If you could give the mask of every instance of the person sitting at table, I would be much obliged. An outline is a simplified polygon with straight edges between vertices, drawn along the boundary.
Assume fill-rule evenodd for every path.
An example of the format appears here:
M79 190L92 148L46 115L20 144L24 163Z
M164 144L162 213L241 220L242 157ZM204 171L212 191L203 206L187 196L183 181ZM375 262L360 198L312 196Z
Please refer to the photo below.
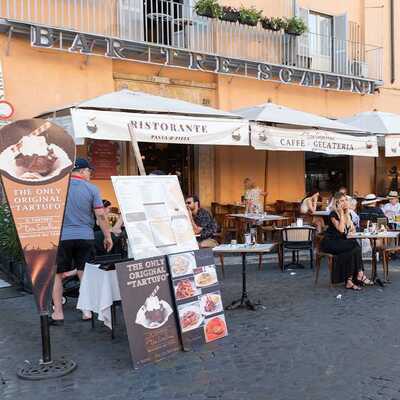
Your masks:
M392 220L395 216L400 215L400 209L399 196L397 191L390 191L388 195L389 200L390 199L389 203L383 205L382 209L384 213L387 218Z
M318 203L320 198L320 194L318 190L313 190L307 194L305 198L301 202L300 211L302 214L306 214L312 216L311 223L316 226L317 232L321 232L324 229L325 225L323 218L320 216L315 216L314 214L317 210Z
M347 239L347 234L355 232L355 228L350 215L350 210L348 200L344 194L337 192L335 196L334 208L329 216L329 220L328 227L324 234L324 237L320 244L321 250L334 255L334 265L332 273L332 284L345 282L346 289L360 290L360 284L369 286L374 284L369 280L364 273L361 248L356 239Z
M370 222L376 223L378 218L385 218L385 214L381 208L377 206L378 202L382 201L384 199L377 198L375 194L368 194L361 203L362 207L360 214L360 218L361 222L372 221Z
M343 193L346 197L349 202L353 201L352 200L352 198L349 194L348 196L348 191L346 187L345 186L341 186L337 192L332 192L332 195L329 203L326 209L328 211L332 211L334 207L335 199L334 200L335 194L336 193Z
M218 242L214 239L214 235L217 233L217 223L209 212L205 209L200 207L200 201L197 195L191 195L186 198L186 203L193 228L195 234L198 235L197 239L199 243L199 248L211 248L217 246Z
M357 230L360 226L360 218L356 211L357 207L357 200L348 196L347 195L347 199L349 203L349 209L351 218L354 225Z
M123 254L123 246L124 246L121 235L123 231L123 220L121 215L119 215L114 225L109 227L114 246L110 254ZM94 229L95 241L95 252L96 256L106 255L106 253L101 245L104 239L104 235L101 230L99 226L97 219ZM104 214L108 222L111 211L112 206L110 201L103 199Z
M254 182L251 178L246 178L243 183L244 183L245 194L244 197L246 208L246 212L260 212L264 210L263 201L263 197L268 195L268 193L261 190Z

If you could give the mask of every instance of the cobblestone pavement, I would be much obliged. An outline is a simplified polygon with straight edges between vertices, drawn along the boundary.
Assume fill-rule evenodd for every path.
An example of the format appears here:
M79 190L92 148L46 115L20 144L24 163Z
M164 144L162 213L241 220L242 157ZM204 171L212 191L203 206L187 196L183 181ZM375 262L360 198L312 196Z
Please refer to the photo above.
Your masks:
M39 321L31 295L0 300L0 400L43 400L61 398L66 400L175 399L201 400L212 399L235 400L393 400L400 399L400 265L391 268L392 283L384 288L376 287L366 289L358 293L341 288L329 289L326 267L317 288L312 285L312 272L308 269L281 273L275 265L268 265L260 273L253 264L249 269L248 284L250 297L254 300L261 299L263 306L255 312L247 310L235 310L226 312L229 331L229 337L191 352L179 353L155 365L150 365L138 370L132 370L127 340L122 321L122 313L118 311L119 323L116 340L111 341L109 331L98 323L96 329L92 332L90 324L81 322L72 302L67 305L65 326L51 328L53 356L63 356L77 361L78 369L64 378L38 382L21 381L15 376L16 366L26 359L33 360L40 358ZM226 304L239 296L241 288L239 265L226 267L226 277L222 282L223 299ZM340 300L336 298L338 294L343 294Z

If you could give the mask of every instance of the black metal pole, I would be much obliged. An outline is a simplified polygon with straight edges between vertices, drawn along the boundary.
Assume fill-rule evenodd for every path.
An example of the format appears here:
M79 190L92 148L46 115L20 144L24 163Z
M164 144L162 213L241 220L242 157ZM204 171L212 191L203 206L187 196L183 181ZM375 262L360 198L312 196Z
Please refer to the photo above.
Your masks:
M247 299L246 280L246 254L244 251L242 254L242 305L244 301L246 299Z
M48 315L42 315L40 317L41 321L41 325L42 347L42 357L43 363L48 363L52 362L51 355L50 333L49 328L49 324Z

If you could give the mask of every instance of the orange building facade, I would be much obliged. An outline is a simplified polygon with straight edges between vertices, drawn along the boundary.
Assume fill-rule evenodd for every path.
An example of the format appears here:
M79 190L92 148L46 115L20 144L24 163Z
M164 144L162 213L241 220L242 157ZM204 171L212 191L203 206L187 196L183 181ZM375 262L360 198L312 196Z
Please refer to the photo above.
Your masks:
M16 108L12 120L32 117L103 94L124 88L180 99L229 111L271 101L278 104L331 118L338 118L373 109L397 113L400 108L400 47L398 21L400 6L396 1L348 0L327 1L313 0L285 0L221 1L221 4L236 6L243 4L262 9L265 16L300 16L308 26L308 33L294 38L281 32L271 32L261 27L249 27L195 15L192 1L130 0L89 1L77 8L76 2L69 0L53 0L49 9L48 2L28 0L6 0L1 2L0 17L0 59L5 98ZM267 189L269 202L281 199L292 201L301 199L310 185L332 178L326 175L340 163L346 164L344 183L361 195L376 191L384 192L388 184L387 170L399 159L355 157L333 160L328 157L316 159L302 152L277 152L256 150L250 147L198 145L182 151L175 157L169 145L160 144L156 149L160 157L169 157L159 169L181 170L187 183L187 191L198 192L205 206L214 201L224 203L239 201L243 191L242 182L245 177L253 177L259 187ZM106 45L106 39L114 38L132 46L131 57L121 57L119 53L106 55L107 49L92 42L93 36ZM136 168L129 146L121 144L119 174L136 174ZM290 83L286 75L270 78L257 73L267 71L258 64L294 70ZM116 201L108 178L94 181L101 188L103 197ZM221 57L218 68L203 61L215 56ZM41 45L35 45L33 31L42 29ZM303 72L312 73L313 84L301 82ZM46 42L49 29L57 38L51 46ZM78 154L87 155L87 146L78 146ZM142 145L146 155L154 148ZM79 31L86 34L73 41ZM148 44L155 54L149 58ZM221 60L229 60L226 71ZM342 88L337 83L336 77L341 76ZM200 56L193 60L188 53Z

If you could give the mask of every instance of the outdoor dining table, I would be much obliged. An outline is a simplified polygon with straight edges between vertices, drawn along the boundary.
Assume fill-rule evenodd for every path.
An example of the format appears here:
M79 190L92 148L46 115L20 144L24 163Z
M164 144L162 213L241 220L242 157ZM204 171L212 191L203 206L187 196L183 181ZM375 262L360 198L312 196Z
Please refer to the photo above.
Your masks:
M372 252L371 279L374 282L377 277L377 239L394 239L399 238L400 232L392 231L386 231L384 232L375 233L363 232L357 232L353 234L350 234L346 237L349 239L369 239L371 243Z
M325 210L318 210L320 211L316 211L313 213L311 214L314 216L328 217L330 215L331 211Z
M240 219L255 223L259 223L272 221L276 221L288 219L287 217L283 217L283 216L264 213L239 213L237 214L229 214L229 216Z
M214 247L213 250L214 254L224 254L228 253L233 254L241 254L242 260L242 293L241 298L232 302L226 309L230 310L242 307L247 307L248 309L255 310L257 305L260 305L260 303L254 303L249 299L247 291L246 280L246 258L247 254L253 254L268 253L272 251L277 245L276 243L271 243L267 244L256 244L252 245L238 244L234 245L228 244L224 244Z
M94 264L86 263L85 269L80 286L79 296L77 306L78 309L85 313L91 312L98 314L98 320L102 321L104 325L111 329L111 337L114 338L114 330L116 318L115 308L115 304L121 300L121 297L115 269L111 270L104 270L100 268L100 264ZM94 317L92 313L92 325L94 321Z

